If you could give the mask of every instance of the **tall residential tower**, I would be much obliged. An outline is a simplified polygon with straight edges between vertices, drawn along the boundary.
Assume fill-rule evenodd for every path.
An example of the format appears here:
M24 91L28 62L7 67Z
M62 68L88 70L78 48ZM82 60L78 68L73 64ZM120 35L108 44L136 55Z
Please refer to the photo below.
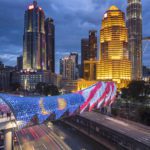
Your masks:
M38 7L36 2L35 0L31 6L30 4L28 8L25 12L24 21L24 27L23 46L23 69L24 69L31 70L29 69L38 70L46 70L46 49L45 34L45 30L44 26L45 16L44 12L41 7Z
M130 55L130 59L132 63L132 79L137 80L142 78L142 7L141 0L128 0L127 13L127 24L128 32L129 46Z

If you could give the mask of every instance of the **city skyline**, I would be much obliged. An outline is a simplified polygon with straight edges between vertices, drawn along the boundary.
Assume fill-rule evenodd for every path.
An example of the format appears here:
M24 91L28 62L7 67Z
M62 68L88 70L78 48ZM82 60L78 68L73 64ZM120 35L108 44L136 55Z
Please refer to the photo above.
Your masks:
M55 20L56 28L56 66L59 66L59 59L65 55L70 53L74 51L78 52L80 57L80 42L81 38L87 37L89 29L95 29L99 32L99 28L101 25L101 18L104 16L102 15L109 7L109 6L113 4L119 7L122 11L126 12L127 2L121 2L118 0L109 0L106 2L102 0L98 2L96 1L88 0L80 2L81 1L75 1L71 0L68 4L66 0L53 2L51 0L47 1L46 0L42 1L37 1L40 7L42 7L46 14L46 15L51 17ZM24 11L27 7L27 6L33 2L28 0L24 2L17 1L14 3L9 0L3 1L1 3L3 7L0 8L1 10L7 16L1 16L2 21L0 35L1 46L0 47L1 51L0 52L0 57L6 65L16 65L16 57L22 54L23 48L22 43L23 27ZM149 0L144 0L146 1L142 1L143 7L143 36L150 36L150 31L147 30L149 25L146 18L149 16L148 7L145 2ZM143 58L143 64L150 67L149 63L150 51L150 46L148 46ZM11 8L11 16L8 10L9 5ZM61 4L63 4L59 11L58 9ZM66 38L63 38L63 33L65 33ZM21 15L17 16L18 12ZM13 19L14 24L11 23ZM72 5L71 2L75 2ZM103 5L100 5L102 1ZM8 14L4 12L8 11ZM64 13L60 13L60 11L63 12ZM145 46L144 44L143 50ZM55 71L58 72L58 70Z

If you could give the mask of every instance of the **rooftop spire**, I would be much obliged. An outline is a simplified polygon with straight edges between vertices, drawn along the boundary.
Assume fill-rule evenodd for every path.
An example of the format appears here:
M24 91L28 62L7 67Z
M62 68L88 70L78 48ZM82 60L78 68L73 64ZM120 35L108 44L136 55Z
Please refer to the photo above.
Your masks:
M113 5L108 9L111 10L119 10L118 7L117 7L114 5Z

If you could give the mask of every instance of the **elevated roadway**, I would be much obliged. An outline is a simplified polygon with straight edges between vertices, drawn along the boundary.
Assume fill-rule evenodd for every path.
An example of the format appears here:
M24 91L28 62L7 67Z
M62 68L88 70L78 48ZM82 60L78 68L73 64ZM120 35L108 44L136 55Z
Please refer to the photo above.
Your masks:
M99 113L93 112L84 112L83 114L79 115L76 116L69 119L66 119L65 122L69 124L84 133L102 144L106 145L109 149L131 149L145 150L149 150L150 148L150 127L142 125L136 123L132 123L124 120L124 121L119 120L114 118L103 115Z

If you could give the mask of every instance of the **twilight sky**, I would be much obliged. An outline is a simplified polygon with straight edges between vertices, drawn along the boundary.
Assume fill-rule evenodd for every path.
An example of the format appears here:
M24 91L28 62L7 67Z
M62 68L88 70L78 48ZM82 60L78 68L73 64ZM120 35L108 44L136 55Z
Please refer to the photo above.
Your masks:
M112 5L118 6L121 10L125 12L127 4L126 0L37 0L39 6L41 6L45 12L46 17L51 17L54 19L56 28L56 66L59 66L59 58L65 55L70 53L71 51L80 53L80 44L81 38L88 37L88 31L91 29L96 29L99 36L99 31L101 26L101 22L103 15L108 8ZM24 16L24 12L28 5L34 1L31 0L0 0L0 59L7 65L16 65L16 57L22 54L23 49L22 42L23 36ZM149 0L142 0L143 6L143 36L150 36L150 23L149 19L150 17L149 4ZM150 66L150 41L148 42L144 42L143 47L144 52L143 57L143 61L144 65ZM57 71L58 73L58 68Z

